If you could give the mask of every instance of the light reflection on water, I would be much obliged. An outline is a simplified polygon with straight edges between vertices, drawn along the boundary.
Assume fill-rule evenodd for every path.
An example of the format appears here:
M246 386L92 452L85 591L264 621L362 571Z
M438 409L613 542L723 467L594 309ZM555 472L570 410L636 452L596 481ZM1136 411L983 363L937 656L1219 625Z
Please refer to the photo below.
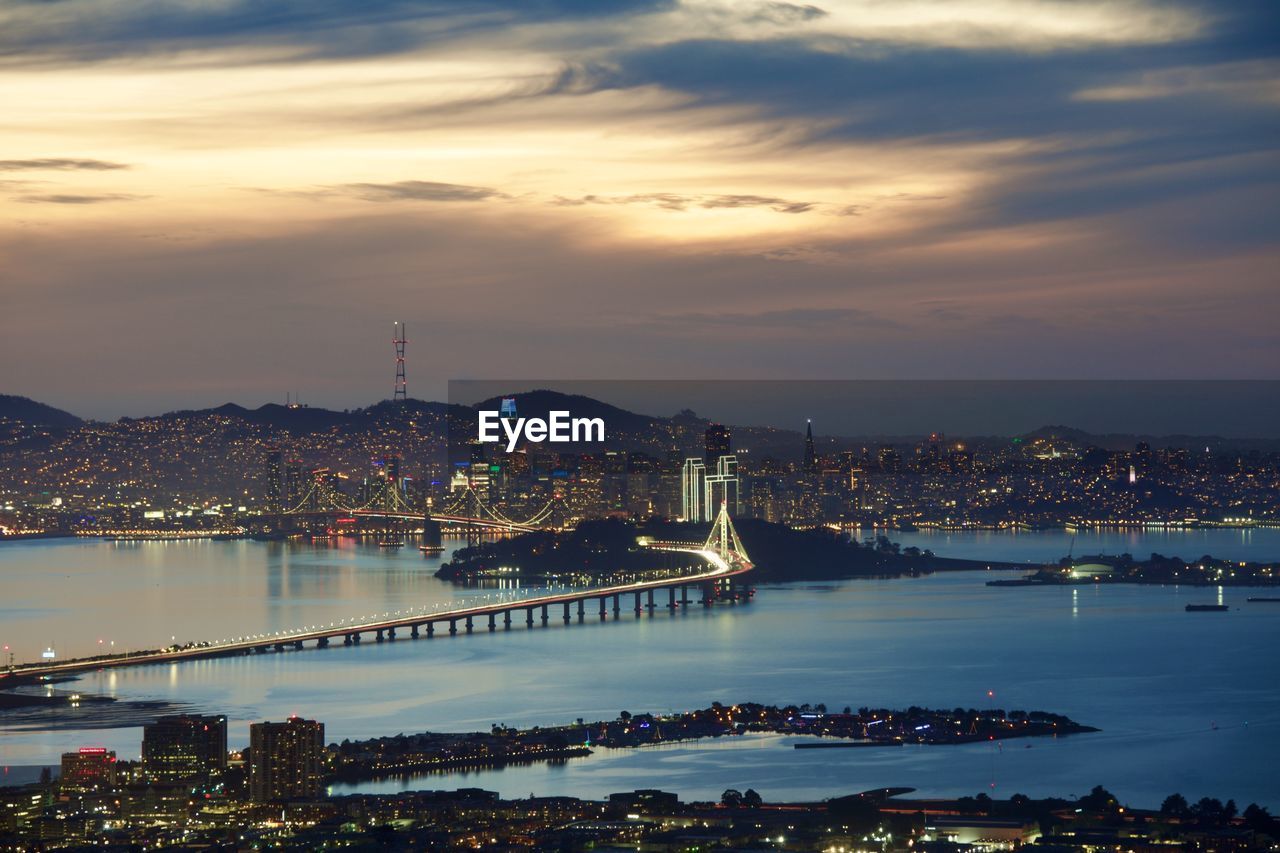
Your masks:
M1058 711L1105 731L1077 738L902 750L793 751L782 739L757 738L632 751L609 751L562 766L539 765L417 779L413 787L479 785L513 795L568 793L589 796L660 783L687 796L712 797L727 787L754 787L767 797L793 800L901 783L932 794L976 793L995 781L999 793L1072 794L1103 783L1137 805L1153 805L1171 791L1280 805L1280 785L1267 761L1280 753L1280 671L1271 652L1280 638L1280 607L1245 604L1246 590L1158 587L988 588L984 572L909 579L764 586L750 605L637 619L625 610L620 623L524 628L461 637L194 662L91 674L76 687L124 698L172 701L229 714L233 746L246 742L248 722L300 714L325 721L330 740L426 730L476 730L497 722L525 725L612 718L621 710L667 712L723 701L824 702L829 706L985 706L989 689L1000 707ZM0 606L0 632L42 647L54 638L72 652L106 632L143 643L182 624L192 637L215 637L431 604L484 593L460 591L431 577L440 559L357 546L338 548L250 543L151 543L123 548L95 542L40 542L0 546L0 581L8 594ZM126 757L138 756L139 730L0 732L0 763L40 764L77 745L107 745ZM1065 554L1061 533L1012 536L933 534L903 542L968 557L979 545L997 560L1013 552ZM1167 533L1147 549L1194 556L1239 542L1239 531L1217 531L1221 544L1196 534L1180 553ZM1250 531L1250 546L1260 560L1280 549L1280 531ZM1219 599L1233 607L1230 613L1185 614L1185 603ZM1076 554L1104 550L1077 543Z

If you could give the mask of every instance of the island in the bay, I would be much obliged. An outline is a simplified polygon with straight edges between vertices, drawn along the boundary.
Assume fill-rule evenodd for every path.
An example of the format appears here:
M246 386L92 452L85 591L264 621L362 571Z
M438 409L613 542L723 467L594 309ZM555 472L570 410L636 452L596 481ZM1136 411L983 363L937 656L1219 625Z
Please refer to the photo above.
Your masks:
M582 719L561 726L520 728L495 723L489 732L404 734L336 744L329 748L327 759L332 779L347 781L475 767L489 767L537 761L557 761L590 755L592 747L625 748L760 733L807 736L791 745L796 748L925 745L943 745L1042 736L1061 736L1099 731L1059 714L1042 711L967 708L933 709L913 706L903 710L861 707L830 711L825 704L767 705L751 702L728 705L716 702L705 708L677 714L632 713L624 710L614 720L589 722Z
M633 521L611 518L582 521L571 531L538 531L482 542L455 552L436 574L444 579L475 584L498 578L528 582L593 582L646 572L693 570L698 561L691 555L645 549L638 544L645 538L689 541L706 536L708 526L663 520ZM1026 563L941 557L916 547L902 547L883 534L862 540L841 529L824 526L799 528L757 519L741 519L734 523L755 565L754 578L760 582L915 576L936 572L980 570L1027 571ZM992 581L991 585L1023 586L1041 584L1098 583L1179 584L1195 586L1270 586L1280 584L1280 564L1234 561L1205 556L1191 561L1154 554L1144 561L1123 553L1117 556L1065 557L1057 563L1043 566L1024 578Z

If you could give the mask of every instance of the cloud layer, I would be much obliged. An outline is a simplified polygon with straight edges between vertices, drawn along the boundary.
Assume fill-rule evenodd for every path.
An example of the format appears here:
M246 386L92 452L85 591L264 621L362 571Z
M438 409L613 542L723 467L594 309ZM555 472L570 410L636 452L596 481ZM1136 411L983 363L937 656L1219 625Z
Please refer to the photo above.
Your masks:
M463 373L648 377L680 371L725 376L1275 376L1280 353L1273 327L1280 163L1280 18L1268 1L986 0L803 3L375 0L369 3L220 0L141 5L123 0L0 1L0 56L11 101L0 163L2 294L1 340L17 354L43 346L55 316L67 343L35 363L5 354L1 385L94 415L167 408L227 397L274 398L282 387L344 406L383 396L386 328L396 318L417 327L419 394Z

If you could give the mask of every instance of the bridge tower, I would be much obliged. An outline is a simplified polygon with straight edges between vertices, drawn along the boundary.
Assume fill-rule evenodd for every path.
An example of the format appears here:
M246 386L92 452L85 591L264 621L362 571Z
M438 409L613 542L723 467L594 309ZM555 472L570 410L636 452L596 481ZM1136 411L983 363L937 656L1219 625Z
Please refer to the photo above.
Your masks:
M732 553L744 561L748 561L747 554L733 524L727 508L727 501L722 501L720 511L714 522L709 536L704 546L705 550L714 550L722 559L729 560Z
M405 345L407 341L405 331L405 324L401 322L395 322L393 340L396 356L396 374L393 398L393 402L403 402L407 400L407 385L405 371Z

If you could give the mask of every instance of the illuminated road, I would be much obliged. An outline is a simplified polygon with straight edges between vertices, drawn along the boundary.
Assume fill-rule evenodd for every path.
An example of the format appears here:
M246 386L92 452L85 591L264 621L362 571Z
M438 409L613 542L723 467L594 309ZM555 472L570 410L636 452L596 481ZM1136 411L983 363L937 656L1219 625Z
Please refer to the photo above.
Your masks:
M428 638L434 635L436 625L447 624L450 634L457 634L460 623L466 633L473 631L477 619L487 619L487 630L495 631L500 617L504 627L510 627L512 612L526 611L526 625L533 626L538 611L542 625L548 624L550 607L562 606L564 623L571 622L571 606L576 604L578 621L584 621L586 601L598 600L600 619L606 618L608 599L612 598L615 617L621 610L622 596L633 596L635 613L642 612L642 596L648 596L643 608L655 610L654 591L669 589L668 609L688 605L688 587L702 587L704 605L709 607L719 586L733 588L733 579L754 569L752 564L736 551L682 543L646 541L644 546L657 550L695 554L707 562L706 570L688 575L603 587L577 589L549 595L462 607L442 611L399 613L383 618L357 622L342 622L267 635L258 635L213 643L202 643L147 652L129 653L56 663L20 665L0 676L0 688L7 676L49 676L116 667L175 662L186 660L302 648L309 640L324 648L333 640L340 640L347 645L358 644L362 634L374 634L378 642L395 638L397 629L410 629L412 638L418 637L422 628Z

